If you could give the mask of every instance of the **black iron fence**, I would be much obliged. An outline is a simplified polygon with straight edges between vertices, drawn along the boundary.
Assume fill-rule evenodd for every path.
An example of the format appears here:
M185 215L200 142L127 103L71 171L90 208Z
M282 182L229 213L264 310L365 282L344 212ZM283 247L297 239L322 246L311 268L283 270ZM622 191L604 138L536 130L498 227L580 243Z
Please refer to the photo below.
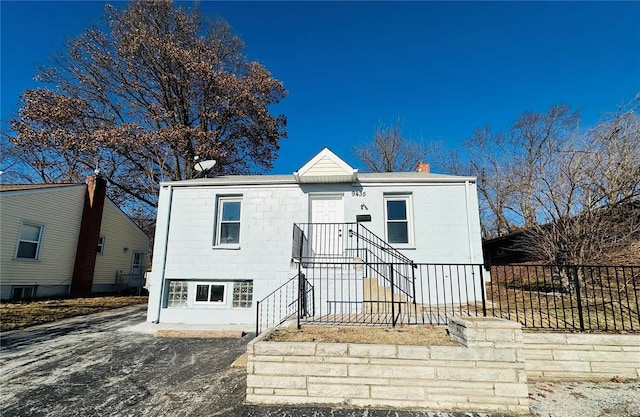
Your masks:
M307 262L304 270L305 280L314 290L305 298L307 303L314 305L314 314L299 316L299 323L309 324L385 325L446 324L451 315L484 315L484 306L482 285L483 279L483 266L479 264L473 265L433 264L415 264L414 272L411 280L401 279L396 280L395 271L402 269L403 264L374 263L365 263L358 259L350 262ZM386 275L378 275L380 271L385 271Z
M640 332L640 266L494 265L488 272L482 264L417 264L358 223L327 224L294 224L292 258L297 264L298 274L257 304L257 333L294 318L298 324L375 325L421 324L444 325L453 315L498 317L520 322L525 328L579 331Z
M491 281L486 285L487 315L499 317L521 322L525 328L587 331L640 332L640 266L549 265L493 265L491 269Z
M359 260L347 262L308 262L303 275L294 277L258 304L257 333L288 320L294 320L299 324L369 325L427 324L444 325L451 316L492 316L521 322L524 328L567 331L640 332L640 266L603 266L509 265L493 266L487 272L482 265L462 264L416 264L414 286L409 290L397 285L395 280L381 279L371 274L389 265L368 265Z

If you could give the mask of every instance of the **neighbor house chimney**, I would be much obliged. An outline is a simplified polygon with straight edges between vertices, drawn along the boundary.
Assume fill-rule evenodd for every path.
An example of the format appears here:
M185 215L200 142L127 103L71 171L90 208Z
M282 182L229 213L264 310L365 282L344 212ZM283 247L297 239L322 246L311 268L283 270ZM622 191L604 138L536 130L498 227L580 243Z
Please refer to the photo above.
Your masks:
M426 173L430 173L430 164L428 163L420 162L417 167L416 170L416 172Z
M79 234L71 286L71 293L75 295L83 295L91 293L98 245L104 204L106 193L106 180L102 177L98 175L92 175L87 178L87 190L85 195L84 204Z

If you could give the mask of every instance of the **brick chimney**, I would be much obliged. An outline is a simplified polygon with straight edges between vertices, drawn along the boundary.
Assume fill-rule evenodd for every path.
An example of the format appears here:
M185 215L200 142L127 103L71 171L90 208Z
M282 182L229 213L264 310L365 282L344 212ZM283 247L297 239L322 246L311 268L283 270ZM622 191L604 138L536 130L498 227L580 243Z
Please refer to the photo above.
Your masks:
M77 247L71 286L71 293L75 295L91 294L98 245L103 211L106 194L106 180L102 177L98 175L88 176L86 181L87 187L84 201L84 205Z
M430 164L428 163L420 162L417 167L416 170L416 172L426 173L430 173Z

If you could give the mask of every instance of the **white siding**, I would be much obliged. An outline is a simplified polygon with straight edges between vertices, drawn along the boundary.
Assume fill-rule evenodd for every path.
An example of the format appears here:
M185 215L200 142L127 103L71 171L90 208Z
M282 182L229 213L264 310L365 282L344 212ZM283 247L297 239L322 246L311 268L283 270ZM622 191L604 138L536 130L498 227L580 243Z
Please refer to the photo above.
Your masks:
M305 176L315 176L338 175L345 175L346 171L342 168L334 161L330 157L324 156L310 168L305 174Z
M105 237L104 254L97 254L93 284L115 284L116 271L122 271L126 274L130 273L132 258L134 251L141 251L145 253L145 258L148 259L149 241L148 237L143 234L141 230L132 223L120 209L116 207L114 203L106 198L104 207L100 235ZM123 248L127 248L126 252Z
M21 191L5 191L0 194L0 222L2 229L0 236L0 279L3 285L69 285L71 281L86 189L85 185ZM15 255L21 221L32 221L45 225L41 245L39 260L16 260Z

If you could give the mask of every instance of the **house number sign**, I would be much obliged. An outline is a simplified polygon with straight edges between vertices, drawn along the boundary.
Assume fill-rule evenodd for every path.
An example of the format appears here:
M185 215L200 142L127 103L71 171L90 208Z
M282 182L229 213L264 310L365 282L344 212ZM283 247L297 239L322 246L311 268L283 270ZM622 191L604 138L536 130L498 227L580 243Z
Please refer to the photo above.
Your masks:
M366 191L359 190L359 191L354 190L353 192L352 190L352 196L358 197L362 197L366 196Z

